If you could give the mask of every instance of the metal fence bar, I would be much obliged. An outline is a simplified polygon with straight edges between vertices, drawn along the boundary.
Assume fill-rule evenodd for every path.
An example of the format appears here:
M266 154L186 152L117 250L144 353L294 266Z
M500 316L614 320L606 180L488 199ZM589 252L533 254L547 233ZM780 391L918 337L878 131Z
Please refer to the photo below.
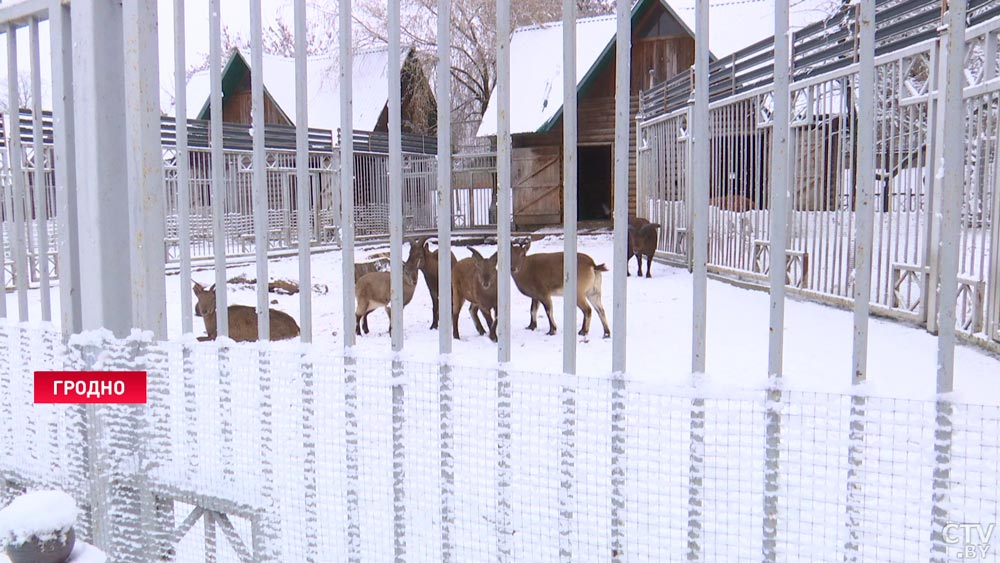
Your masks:
M564 244L563 279L564 288L563 311L563 373L576 374L576 300L573 298L577 285L577 120L576 31L576 7L575 0L564 0L562 14L563 64L563 185Z
M704 373L706 368L707 346L707 272L709 241L708 221L710 188L710 128L708 71L709 61L708 36L710 32L709 25L708 0L699 0L696 7L696 40L694 105L692 114L693 140L693 183L691 188L690 209L692 230L688 240L693 262L692 373Z
M944 37L946 63L942 92L943 102L939 111L943 111L946 127L942 133L943 175L940 213L940 270L937 389L940 394L953 391L954 369L954 354L956 326L956 304L958 289L958 269L960 229L965 175L965 128L957 125L964 123L963 89L965 82L964 64L966 48L965 41L965 0L950 0L946 20L948 27Z
M629 47L616 49L615 105L614 206L613 295L612 372L624 374L626 368L627 350L626 344L627 326L627 290L626 277L622 267L627 271L627 260L626 251L628 231L629 193L629 139L630 117L631 25L631 15L628 2L616 2L616 45ZM637 207L643 205L644 200L637 195Z
M269 246L269 194L270 190L267 179L265 139L265 110L264 105L262 29L261 6L260 0L251 0L250 7L251 39L251 79L253 158L252 194L255 238L257 307L256 308L259 340L268 340L270 336L267 251Z
M312 341L312 321L310 241L311 240L308 216L310 196L308 133L307 44L306 9L305 0L294 0L295 50L296 100L296 182L298 234L299 285L300 305L299 321L301 341L307 343ZM317 197L316 206L320 205Z
M453 328L451 288L452 284L451 237L453 202L452 179L453 157L452 153L451 78L451 0L437 0L437 59L436 74L438 173L437 192L438 265L438 330L440 355L438 395L439 399L440 449L440 489L441 563L450 563L455 560L456 543L455 512L454 408L453 395L454 388L449 357L452 351ZM470 213L474 212L470 205Z
M211 90L210 95L211 145L211 202L213 234L213 249L215 270L217 335L222 336L229 336L228 299L226 265L226 254L224 233L225 193L225 157L223 144L222 101L221 83L222 85L221 0L210 0L208 5L209 13L209 62Z
M175 175L177 188L177 218L181 307L181 319L182 333L187 334L193 332L192 305L191 293L187 290L192 287L191 275L190 204L190 154L188 146L187 97L186 89L185 10L185 0L173 0L175 97L176 129Z
M9 24L6 31L7 47L8 105L8 143L11 184L13 194L11 211L14 222L14 232L11 238L13 268L12 268L17 296L19 320L24 322L29 319L27 290L30 277L30 267L26 253L25 226L25 180L22 166L24 152L20 131L20 105L19 86L17 33L15 25Z
M388 5L389 55L388 80L389 86L388 118L389 138L389 220L391 279L391 314L390 327L393 352L402 351L403 343L403 293L402 258L403 208L402 193L403 188L401 142L401 87L400 74L401 70L399 14L400 4L399 0L390 0ZM391 330L394 324L395 330Z
M157 0L136 0L123 3L125 31L125 85L128 188L130 215L132 326L151 331L157 339L166 339L166 292L164 272L164 191L159 109L159 63L157 43L149 39L157 37Z
M65 93L74 91L72 44L72 30L70 8L59 0L51 0L50 17L50 46L52 61L52 90L57 94L53 96L53 149L59 242L58 247L60 310L61 327L64 340L82 330L82 309L80 277L80 255L77 211L78 207L76 176L74 109L73 97ZM5 295L0 301L0 316L4 316L3 310L6 299ZM4 282L0 273L0 288Z
M37 17L32 17L29 23L32 115L33 180L34 184L34 215L38 246L35 261L39 269L41 318L45 322L51 321L51 292L49 276L49 257L47 184L45 174L45 147L43 143L42 116L42 102L39 33L39 21Z

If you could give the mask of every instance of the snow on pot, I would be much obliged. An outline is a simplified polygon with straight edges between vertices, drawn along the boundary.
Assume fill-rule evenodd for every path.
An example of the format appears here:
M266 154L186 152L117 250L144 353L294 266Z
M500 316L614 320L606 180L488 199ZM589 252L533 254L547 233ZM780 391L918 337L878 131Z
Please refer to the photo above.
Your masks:
M26 494L17 498L0 512L0 538L6 545L6 553L12 563L66 563L74 549L75 539L74 525L79 511L72 497L61 491L39 491Z

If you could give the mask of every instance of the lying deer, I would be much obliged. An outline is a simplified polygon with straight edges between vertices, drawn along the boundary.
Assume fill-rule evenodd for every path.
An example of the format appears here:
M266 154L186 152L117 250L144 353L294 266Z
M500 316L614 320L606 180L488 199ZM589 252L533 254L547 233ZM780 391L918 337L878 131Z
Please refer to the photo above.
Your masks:
M497 258L496 254L487 259L471 247L472 256L459 261L453 271L452 286L452 314L453 338L459 339L458 320L460 311L466 300L470 302L469 310L476 328L481 336L486 333L478 317L481 313L489 328L491 340L497 341L495 313L497 308L497 272L496 268Z
M415 251L423 253L423 261L420 268L424 276L432 302L432 322L430 327L432 330L438 328L439 320L439 280L438 276L439 270L438 249L431 251L427 242L428 237L424 236L411 243L411 256ZM457 267L458 261L453 253L451 253L451 262L453 272Z
M239 305L229 305L228 309L229 337L236 341L242 342L258 340L258 326L257 313L254 307ZM217 336L216 284L207 289L196 282L193 289L197 302L195 309L196 316L202 317L205 325L207 336L198 337L198 341L215 340ZM296 322L290 315L275 309L269 309L269 340L276 340L290 339L299 336L300 329Z
M657 230L661 226L639 217L629 218L627 246L626 273L630 276L628 264L632 257L636 255L638 266L637 276L642 276L642 261L644 255L647 259L646 277L651 278L651 263L657 247L658 241Z
M355 289L356 303L356 335L362 335L362 327L365 334L369 334L368 321L369 313L379 307L384 307L390 320L389 327L390 335L392 330L391 317L391 272L371 272L361 277L357 282ZM414 252L411 242L411 252L407 260L403 265L403 301L404 307L412 300L423 256L423 252Z
M511 273L516 285L521 293L531 298L531 321L527 328L533 331L537 326L537 313L539 304L543 305L551 328L547 334L556 334L556 327L552 314L552 296L563 295L564 286L563 267L564 256L562 252L527 255L531 242L518 243L512 244L511 251ZM604 329L604 338L610 337L610 330L601 300L601 273L608 271L605 265L596 263L589 255L578 253L578 276L576 292L577 305L583 313L584 317L580 335L588 335L592 312L591 304L596 308Z

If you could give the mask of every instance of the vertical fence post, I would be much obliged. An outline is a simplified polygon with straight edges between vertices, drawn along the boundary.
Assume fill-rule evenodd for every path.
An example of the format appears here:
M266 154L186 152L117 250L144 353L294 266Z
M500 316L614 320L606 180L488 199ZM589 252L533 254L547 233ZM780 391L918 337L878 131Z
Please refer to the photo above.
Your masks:
M311 342L312 332L312 318L310 253L309 204L310 200L309 185L309 172L307 72L307 46L306 7L305 0L295 0L294 7L295 50L296 100L296 180L299 276L300 296L300 318L299 322L302 342Z
M691 177L691 218L693 229L688 238L693 262L693 294L692 373L704 373L706 365L707 308L708 219L710 139L709 118L709 56L708 41L709 29L708 0L697 0L696 25L696 46L694 104L692 119L693 132L691 145L693 165Z
M190 334L193 329L191 289L191 257L189 219L190 209L190 170L191 162L188 144L185 41L186 37L185 24L185 0L174 0L173 22L174 28L175 120L176 150L175 155L176 169L177 203L176 207L180 266L181 324L183 334Z
M436 73L438 172L437 202L439 305L439 371L440 477L441 559L443 563L451 563L455 557L454 532L455 520L454 499L455 495L454 478L454 468L453 383L449 358L452 351L452 303L450 290L452 286L451 235L453 203L452 198L452 172L451 57L451 0L438 0L437 37L437 62ZM470 204L469 209L472 213L474 209Z
M21 127L19 82L17 37L16 28L13 24L8 24L6 30L7 49L8 105L7 149L9 156L9 168L11 179L12 196L13 234L10 238L12 260L14 264L12 270L17 296L19 320L26 322L29 318L27 292L31 269L26 251L25 205L27 200L25 196L26 188L23 168L24 152L21 136Z
M86 2L73 5L74 102L78 177L79 183L80 255L89 257L88 275L81 278L83 325L84 329L107 328L120 338L128 335L133 321L131 300L126 297L132 295L130 253L121 251L121 242L130 239L129 218L130 214L127 176L120 159L127 149L125 130L120 111L125 104L124 93L123 7L117 2Z
M958 282L960 226L965 174L965 140L964 111L966 0L949 0L945 21L947 28L944 37L944 85L939 90L943 95L943 104L938 105L944 113L944 122L949 125L942 131L943 145L943 181L938 184L941 188L939 265L940 285L938 308L938 341L936 421L934 446L935 464L933 475L931 549L931 562L945 561L950 559L944 530L950 519L951 455L953 432L953 406L947 396L954 388L954 355L956 332L956 305Z
M164 265L164 191L160 123L160 111L159 64L157 43L150 39L158 37L157 0L134 0L123 3L125 31L125 59L126 159L128 178L131 268L132 326L152 331L157 339L166 338L166 295Z
M211 177L210 189L213 226L213 251L215 271L217 331L219 336L229 336L228 303L224 222L226 189L225 182L225 159L223 139L222 76L221 0L209 0L209 44L210 101Z
M59 239L58 246L60 308L61 327L64 339L82 330L79 253L78 210L74 115L73 47L70 8L59 0L51 0L49 12L50 46L52 61L53 123L53 143L56 203ZM3 281L0 274L0 288Z
M497 150L498 208L497 212L498 244L498 329L497 414L496 519L497 561L502 562L512 560L511 531L512 507L510 498L512 483L511 453L512 385L507 371L510 360L510 249L511 221L511 195L510 66L511 0L497 0L496 6L497 14Z
M266 167L266 158L265 135L266 127L264 105L262 25L261 0L250 0L251 68L251 86L252 114L251 125L253 141L252 159L253 211L254 220L257 305L258 340L269 340L270 336L268 267L267 256L270 236L269 229L269 201L270 189Z
M29 23L30 42L31 93L32 105L32 130L34 201L34 216L38 243L36 263L39 271L41 311L41 319L47 322L51 321L51 301L49 275L49 252L48 225L49 217L45 160L46 149L43 140L43 119L40 60L39 25L38 18L32 18Z
M778 559L777 541L778 537L779 465L782 392L780 388L783 367L784 308L789 194L791 182L789 136L789 73L790 59L789 0L775 0L775 49L773 101L774 105L773 115L769 243L770 263L770 322L768 365L769 388L765 395L766 427L762 537L762 554L764 561L772 562Z
M627 291L626 276L627 264L626 247L628 232L629 192L629 158L630 142L629 138L631 86L630 82L631 68L631 11L628 2L620 1L616 3L616 37L615 44L619 46L616 51L614 173L614 230L612 348L612 372L625 373L627 350L626 344L627 326ZM644 199L637 196L637 215ZM638 182L637 190L641 189L642 182ZM568 325L567 330L574 328Z
M875 123L876 76L875 71L875 0L862 0L859 7L858 25L860 58L857 107L847 110L857 112L857 119L851 122L861 125L850 132L856 136L858 148L855 217L855 260L854 313L852 386L862 385L867 379L868 333L870 312L874 210L875 152L875 128L868 125ZM845 561L859 561L864 502L861 470L864 459L865 416L867 400L862 394L854 393L851 398L849 437L846 509L848 539L845 544Z
M563 282L567 294L572 294L577 284L577 119L576 32L576 0L563 0L562 21L563 55L563 195L564 239ZM574 374L576 370L576 303L574 299L563 299L563 373Z

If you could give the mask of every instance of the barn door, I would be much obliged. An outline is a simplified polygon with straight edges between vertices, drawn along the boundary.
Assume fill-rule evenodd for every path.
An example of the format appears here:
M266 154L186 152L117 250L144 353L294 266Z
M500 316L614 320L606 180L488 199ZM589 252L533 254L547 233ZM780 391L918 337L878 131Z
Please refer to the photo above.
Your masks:
M534 148L517 148L512 150L512 182L514 221L518 229L560 223L562 215L561 202L561 180L562 161L560 147L536 147Z

